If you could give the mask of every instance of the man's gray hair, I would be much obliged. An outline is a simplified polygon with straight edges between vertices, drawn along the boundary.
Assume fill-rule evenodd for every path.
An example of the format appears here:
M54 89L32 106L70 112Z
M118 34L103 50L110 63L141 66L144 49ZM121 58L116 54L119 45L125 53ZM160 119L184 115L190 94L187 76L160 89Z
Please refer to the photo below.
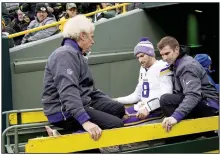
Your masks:
M87 18L83 15L78 15L76 16L71 18L66 22L64 26L63 33L62 33L64 38L70 38L77 41L79 40L80 34L81 32L90 33L90 32L95 30L95 27L93 23Z

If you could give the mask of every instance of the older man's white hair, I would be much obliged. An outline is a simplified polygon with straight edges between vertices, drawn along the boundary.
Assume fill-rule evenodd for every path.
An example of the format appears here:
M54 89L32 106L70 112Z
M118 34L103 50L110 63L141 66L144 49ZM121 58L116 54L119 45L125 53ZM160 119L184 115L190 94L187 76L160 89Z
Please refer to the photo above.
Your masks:
M73 39L77 41L79 40L80 34L81 32L90 33L90 32L95 30L95 27L93 23L87 18L83 15L78 15L74 17L69 19L65 24L64 26L63 33L63 37L65 38L69 38Z

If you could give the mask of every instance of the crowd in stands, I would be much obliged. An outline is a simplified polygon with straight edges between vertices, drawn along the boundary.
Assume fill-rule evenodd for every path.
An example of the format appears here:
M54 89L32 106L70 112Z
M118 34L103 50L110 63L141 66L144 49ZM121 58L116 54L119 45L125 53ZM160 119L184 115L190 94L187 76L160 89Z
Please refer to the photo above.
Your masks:
M6 35L12 34L31 29L55 22L65 20L73 17L79 14L85 14L116 5L120 4L122 3L2 3L2 35ZM10 45L9 43L10 48L19 45L49 37L62 31L65 23L59 25L31 33L24 35L16 37L10 40ZM91 21L95 22L108 19L116 16L122 13L123 7L111 10L98 13L92 16L88 17ZM126 7L126 11L129 11L138 8L139 3L132 3Z

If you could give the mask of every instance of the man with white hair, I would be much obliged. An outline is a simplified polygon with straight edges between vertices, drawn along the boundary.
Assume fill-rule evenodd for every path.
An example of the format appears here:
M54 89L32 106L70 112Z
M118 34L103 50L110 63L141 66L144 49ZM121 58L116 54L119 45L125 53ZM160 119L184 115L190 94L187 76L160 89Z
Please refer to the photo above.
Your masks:
M139 76L139 81L134 92L128 96L116 98L115 100L121 103L126 104L135 104L135 105L126 109L128 114L134 114L130 118L124 121L126 126L130 124L133 125L136 123L141 122L145 119L145 121L151 120L154 118L161 117L162 111L158 109L160 109L160 101L159 103L160 96L166 93L172 93L173 89L172 80L172 73L169 69L168 64L162 60L156 60L155 55L153 44L149 40L148 38L142 38L139 42L134 49L134 55L139 61L141 65Z
M107 129L123 127L123 122L121 118L125 115L125 110L123 105L112 99L101 91L95 88L93 79L86 60L83 56L91 50L91 48L94 43L94 32L95 28L93 23L83 15L78 15L73 18L69 19L64 26L62 46L56 49L49 57L45 68L44 83L44 88L42 96L42 103L44 107L44 112L50 123L55 126L70 130L70 132L76 132L74 131L84 130L88 132L94 140L98 140L100 137L103 129Z

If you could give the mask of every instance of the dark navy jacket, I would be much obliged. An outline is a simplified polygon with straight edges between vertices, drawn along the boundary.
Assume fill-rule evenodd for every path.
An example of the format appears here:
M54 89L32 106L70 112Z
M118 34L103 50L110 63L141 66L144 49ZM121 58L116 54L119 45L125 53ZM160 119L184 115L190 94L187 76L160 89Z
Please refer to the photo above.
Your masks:
M182 120L186 115L188 115L197 104L207 104L211 107L216 108L214 109L219 109L219 97L218 93L213 85L209 83L208 75L204 68L199 64L200 63L191 57L192 56L185 55L176 60L173 66L174 80L173 86L174 92L179 93L183 93L185 97L184 98L182 102L179 106L175 111L172 116L178 121Z
M44 112L48 119L52 123L61 121L67 119L65 118L73 117L81 124L82 124L91 118L86 112L84 108L87 106L90 106L92 98L95 101L98 96L102 96L109 97L102 92L94 87L94 81L88 65L82 53L82 51L76 42L70 39L64 39L62 46L58 48L49 56L48 61L45 68L44 81L44 88L42 96L42 103L44 107Z

